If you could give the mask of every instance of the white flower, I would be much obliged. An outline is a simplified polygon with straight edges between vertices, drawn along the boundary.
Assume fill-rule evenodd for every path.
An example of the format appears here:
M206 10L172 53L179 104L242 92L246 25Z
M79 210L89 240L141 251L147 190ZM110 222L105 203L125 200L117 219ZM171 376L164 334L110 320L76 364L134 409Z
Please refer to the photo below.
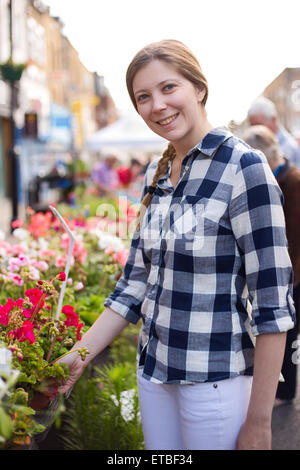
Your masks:
M43 249L47 249L49 245L48 241L44 238L43 237L39 237L38 241L39 245L40 248Z
M122 391L120 396L121 408L121 414L123 418L125 421L129 421L133 419L134 417L134 401L135 393L136 393L134 389L133 389ZM116 406L118 406L118 401L115 395L111 395L111 397Z
M5 240L6 235L4 234L6 233L0 230L0 240Z
M29 232L25 229L21 228L16 228L13 232L13 236L19 240L23 240L29 236Z
M78 282L75 286L76 287L74 287L76 291L82 290L84 287L83 283L82 282Z

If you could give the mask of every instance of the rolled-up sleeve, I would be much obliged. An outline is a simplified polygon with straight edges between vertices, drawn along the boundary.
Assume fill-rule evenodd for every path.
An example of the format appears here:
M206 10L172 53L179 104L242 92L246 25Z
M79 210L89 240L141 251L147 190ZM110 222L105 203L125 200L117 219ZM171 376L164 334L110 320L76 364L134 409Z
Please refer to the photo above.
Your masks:
M240 164L236 175L229 209L232 227L239 253L243 261L245 278L249 294L249 299L252 305L252 318L250 323L253 335L284 332L294 327L295 321L295 311L292 296L292 287L293 275L291 262L288 252L281 191L275 179L263 154L249 151L241 157Z
M141 306L145 296L146 289L150 268L150 261L146 256L142 248L142 241L139 232L135 231L132 238L131 245L127 261L124 269L123 274L117 283L115 289L106 300L104 304L106 306L118 313L131 323L136 324L141 317ZM146 174L141 200L144 197L147 186L147 176Z

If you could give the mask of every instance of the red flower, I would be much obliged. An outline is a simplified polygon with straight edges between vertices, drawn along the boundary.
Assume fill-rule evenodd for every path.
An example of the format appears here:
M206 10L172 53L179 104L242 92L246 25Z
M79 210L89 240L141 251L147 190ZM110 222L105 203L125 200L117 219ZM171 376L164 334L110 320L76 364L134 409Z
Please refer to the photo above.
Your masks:
M66 276L65 272L61 272L57 275L57 279L61 281L65 281L66 280Z
M81 329L84 325L85 324L82 323L78 324L77 329L77 340L81 340L81 335L80 333Z
M22 327L21 327L17 329L13 332L15 337L17 338L19 342L23 342L27 340L32 344L34 343L36 338L35 337L33 330L33 325L29 320L25 320L23 323Z
M63 313L66 315L67 315L73 312L75 313L74 311L74 307L70 305L65 305L64 307L63 305L62 312Z
M65 314L67 318L64 322L66 326L75 326L77 327L79 323L79 317L74 310L73 306L67 305L62 308L62 313L64 313Z
M9 321L9 314L4 307L0 305L0 323L5 326L7 326Z
M79 323L79 317L77 313L75 312L73 307L69 305L65 305L62 309L62 313L66 314L67 319L63 323L67 326L75 326L76 330L77 340L81 340L81 333L80 335L81 330L84 325L84 323Z
M33 306L33 308L27 313L34 313L32 312L38 313L44 305L45 304L44 300L40 301L42 297L46 298L48 296L41 291L37 288L34 288L30 289L26 289L25 294L29 299ZM39 306L37 311L36 308L39 303Z

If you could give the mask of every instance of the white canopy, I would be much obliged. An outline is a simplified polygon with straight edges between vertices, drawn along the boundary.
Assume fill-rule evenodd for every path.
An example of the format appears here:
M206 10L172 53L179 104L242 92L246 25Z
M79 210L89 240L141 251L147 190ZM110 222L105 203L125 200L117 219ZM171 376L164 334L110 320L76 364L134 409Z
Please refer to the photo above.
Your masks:
M85 144L88 151L100 151L111 148L115 149L130 150L161 151L167 147L167 141L151 131L138 114L127 114L114 123L98 131L87 139Z

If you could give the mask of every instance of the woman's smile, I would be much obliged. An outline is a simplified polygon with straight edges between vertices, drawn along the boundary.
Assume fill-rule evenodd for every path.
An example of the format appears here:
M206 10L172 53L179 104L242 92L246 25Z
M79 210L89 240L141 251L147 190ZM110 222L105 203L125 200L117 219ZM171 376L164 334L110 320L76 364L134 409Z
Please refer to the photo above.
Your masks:
M158 121L156 121L158 124L164 127L168 127L170 124L174 122L180 113L178 112L164 119L162 119Z

